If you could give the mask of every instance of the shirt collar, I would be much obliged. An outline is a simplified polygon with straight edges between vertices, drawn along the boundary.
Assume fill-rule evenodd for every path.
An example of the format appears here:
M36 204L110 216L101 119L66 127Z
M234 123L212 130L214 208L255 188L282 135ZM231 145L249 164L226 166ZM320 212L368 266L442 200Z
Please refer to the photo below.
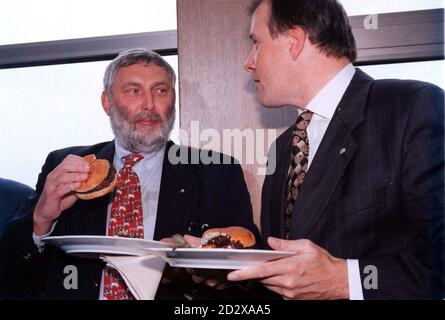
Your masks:
M114 161L115 165L120 168L123 167L124 162L123 158L129 154L133 153L129 151L117 142L116 138L114 142L115 144L115 152ZM165 151L163 147L159 150L154 152L149 153L145 153L141 152L140 153L144 158L140 161L146 162L150 162L148 163L159 161L157 160L163 159L164 153Z
M333 78L324 86L310 102L305 109L309 110L318 115L324 118L331 119L334 113L353 77L356 71L354 66L350 63L345 67Z

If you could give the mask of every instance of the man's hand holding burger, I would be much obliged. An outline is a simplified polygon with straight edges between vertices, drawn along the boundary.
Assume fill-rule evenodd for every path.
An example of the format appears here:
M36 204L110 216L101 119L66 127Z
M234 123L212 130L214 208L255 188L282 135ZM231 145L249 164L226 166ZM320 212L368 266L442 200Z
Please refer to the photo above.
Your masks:
M90 200L103 196L113 191L117 182L116 172L113 166L105 159L97 159L93 153L82 158L75 155L69 155L48 175L44 187L44 189L34 212L34 233L39 236L49 233L52 224L60 215L63 211L69 208L75 203L77 199Z
M90 168L88 161L81 157L73 155L69 155L48 175L41 195L34 211L34 232L38 237L49 232L54 221L59 218L60 214L65 210L69 208L75 203L78 198L74 191L80 187L82 181L88 180L88 175Z
M34 232L37 236L47 234L50 230L52 224L61 214L65 210L69 208L75 203L78 198L74 191L80 187L82 182L88 179L88 174L90 170L89 162L84 158L74 155L68 155L47 177L42 193L34 210L33 221Z

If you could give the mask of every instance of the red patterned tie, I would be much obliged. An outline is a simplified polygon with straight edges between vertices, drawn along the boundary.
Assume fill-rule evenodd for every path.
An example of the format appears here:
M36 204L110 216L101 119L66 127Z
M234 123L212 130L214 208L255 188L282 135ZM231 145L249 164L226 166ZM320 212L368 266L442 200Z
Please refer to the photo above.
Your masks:
M285 238L288 239L291 225L291 220L294 207L294 203L299 193L299 188L303 183L305 175L307 174L308 168L309 142L306 130L312 117L313 113L309 111L304 111L299 116L296 122L292 139L292 157L289 171L287 187L287 193L284 223L284 230Z
M144 238L143 220L143 216L141 198L141 191L138 176L132 169L133 165L144 157L139 154L130 154L123 158L125 162L123 167L120 171L117 178L116 191L112 204L110 219L108 227L108 236L139 238ZM104 271L104 299L109 300L132 300L134 298L119 273L113 268L106 267Z

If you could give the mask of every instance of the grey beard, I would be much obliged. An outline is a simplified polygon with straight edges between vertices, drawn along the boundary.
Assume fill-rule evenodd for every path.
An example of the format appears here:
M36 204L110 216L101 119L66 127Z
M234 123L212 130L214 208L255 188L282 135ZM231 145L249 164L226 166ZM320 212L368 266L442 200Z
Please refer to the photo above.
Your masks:
M175 109L172 104L170 113L167 115L167 119L161 123L159 129L149 135L142 134L132 128L132 124L129 121L113 103L110 103L110 121L112 130L118 143L130 152L137 153L141 152L146 153L155 152L164 148L168 141L171 130L172 130L175 119ZM145 117L159 119L159 115L155 113L144 114Z

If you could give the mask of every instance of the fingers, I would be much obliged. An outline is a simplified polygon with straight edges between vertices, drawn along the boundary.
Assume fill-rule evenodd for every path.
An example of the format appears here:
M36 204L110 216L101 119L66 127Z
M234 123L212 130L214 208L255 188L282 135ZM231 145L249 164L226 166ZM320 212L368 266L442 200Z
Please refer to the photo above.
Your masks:
M89 163L82 157L76 155L70 154L62 161L68 163L83 165L85 167L89 167Z
M274 276L282 273L282 264L281 260L271 262L235 271L228 274L228 281L240 281L254 279L259 279Z
M78 157L74 158L74 156L68 156L48 175L47 180L47 184L58 186L58 185L68 183L81 182L87 179L90 168L88 163L82 158Z
M295 253L307 253L312 252L318 249L319 247L311 241L306 239L296 240L285 240L273 237L268 237L267 241L269 245L272 249L277 250L291 251Z
M59 198L76 189L79 188L81 182L86 180L88 178L89 166L88 162L84 159L80 157L72 155L68 155L48 176L45 185L45 191Z
M292 256L265 263L231 272L228 276L228 280L233 281L240 281L254 279L260 279L296 272L298 273L300 261L297 255Z
M210 287L216 287L219 283L218 281L213 279L210 279L206 281L206 285Z
M228 281L240 281L254 279L261 279L296 271L298 259L296 255L293 256L244 269L231 272L228 276ZM291 251L297 254L300 254L308 252L312 252L318 248L316 245L309 240L285 240L272 237L268 237L268 243L272 249L279 250Z
M64 198L61 202L61 211L67 210L66 209L71 207L78 199L75 193Z
M227 282L226 278L227 274L227 271L208 269L191 269L190 271L192 274L192 280L196 283L201 284L199 283L204 283L208 286L217 289L221 289L227 287Z
M225 283L225 279L206 279L205 277L201 277L196 275L192 275L192 279L195 283L200 284L204 283L208 286L217 290L220 290L228 287L228 285L226 281Z
M285 274L266 278L259 280L263 285L267 286L271 286L284 289L290 291L294 290L295 288L300 287L304 285L301 278L297 275L295 273L291 273L289 274Z
M68 184L63 184L58 187L55 191L56 196L62 200L75 190L80 186L80 183L70 183Z
M80 187L81 183L84 179L78 176L78 174L69 174L60 181L58 180L47 180L44 187L43 195L47 201L56 202L60 202L66 196Z
M170 238L164 238L159 241L167 244L173 246L173 240Z
M61 212L72 206L77 201L77 197L72 192L80 187L81 182L86 180L90 169L87 161L81 157L73 155L69 155L47 176L43 190L36 207L34 214L35 221L34 225L34 229L43 230L47 230L51 223L60 216Z
M192 280L196 283L199 284L205 281L206 279L204 277L198 276L193 274L192 276Z
M90 169L89 164L86 160L81 157L74 155L68 155L55 169L53 172L62 173L72 173L70 172L79 173L88 173Z
M79 183L80 186L80 182L84 181L88 178L88 174L86 173L63 173L65 174L60 174L60 175L57 180L57 181L59 185L64 184L75 183Z
M201 238L196 237L189 235L184 235L184 239L191 245L197 247L201 246Z

